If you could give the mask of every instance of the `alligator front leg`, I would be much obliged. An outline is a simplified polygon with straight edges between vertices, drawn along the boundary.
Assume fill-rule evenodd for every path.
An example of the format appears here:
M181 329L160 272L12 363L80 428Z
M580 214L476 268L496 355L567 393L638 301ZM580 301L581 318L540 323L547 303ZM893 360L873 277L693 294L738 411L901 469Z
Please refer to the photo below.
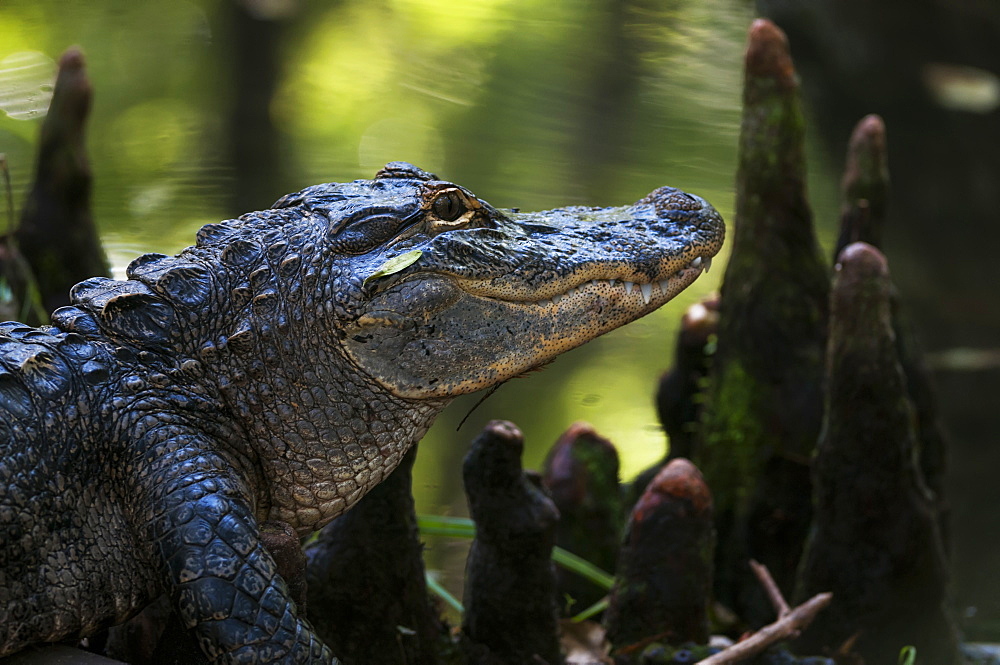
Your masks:
M215 663L337 663L329 649L320 641L307 621L298 617L284 580L279 576L273 559L260 541L259 529L244 487L225 459L206 451L213 448L188 442L157 462L156 488L149 497L149 533L167 582L172 603L187 628L193 630L202 650Z

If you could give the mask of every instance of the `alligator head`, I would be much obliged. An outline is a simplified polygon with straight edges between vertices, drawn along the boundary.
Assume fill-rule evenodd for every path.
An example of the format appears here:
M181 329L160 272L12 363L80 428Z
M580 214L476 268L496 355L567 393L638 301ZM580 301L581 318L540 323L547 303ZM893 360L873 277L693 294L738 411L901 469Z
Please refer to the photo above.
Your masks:
M609 208L571 207L533 213L500 211L461 187L405 163L390 163L373 180L313 187L284 198L275 206L302 205L331 219L331 246L335 252L355 255L349 311L343 332L343 345L354 364L398 397L423 399L454 396L491 386L550 361L555 356L657 309L694 281L722 246L725 225L716 211L703 199L663 186L632 205Z

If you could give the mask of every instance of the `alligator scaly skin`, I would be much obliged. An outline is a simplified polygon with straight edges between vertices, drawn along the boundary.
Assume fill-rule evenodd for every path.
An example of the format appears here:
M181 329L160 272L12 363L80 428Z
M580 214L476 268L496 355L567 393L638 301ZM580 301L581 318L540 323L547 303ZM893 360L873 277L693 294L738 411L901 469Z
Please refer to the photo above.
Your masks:
M679 191L663 187L630 207L567 208L539 213L501 213L466 190L406 164L391 163L372 180L315 186L283 198L273 208L202 228L196 245L173 257L151 254L132 261L124 282L97 277L74 286L71 305L53 313L51 326L36 329L12 322L0 324L0 657L32 644L79 638L125 620L164 591L209 658L219 662L337 662L297 611L270 555L258 540L261 521L284 520L304 535L335 519L390 473L452 397L514 377L564 351L653 310L695 279L722 243L723 224L711 206ZM406 267L385 269L389 259L411 257Z

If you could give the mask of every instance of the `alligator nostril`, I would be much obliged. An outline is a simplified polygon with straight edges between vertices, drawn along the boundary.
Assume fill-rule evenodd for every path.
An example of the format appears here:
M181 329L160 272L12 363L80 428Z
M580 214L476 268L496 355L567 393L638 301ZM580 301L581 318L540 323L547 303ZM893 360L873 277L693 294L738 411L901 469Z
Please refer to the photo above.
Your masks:
M674 210L681 211L700 211L704 206L704 202L697 197L691 196L680 190L670 187L661 187L649 194L642 202L650 202L654 204L658 212Z
M700 210L703 206L699 200L681 191L676 191L667 199L667 206L672 209L676 210L691 211L695 211Z

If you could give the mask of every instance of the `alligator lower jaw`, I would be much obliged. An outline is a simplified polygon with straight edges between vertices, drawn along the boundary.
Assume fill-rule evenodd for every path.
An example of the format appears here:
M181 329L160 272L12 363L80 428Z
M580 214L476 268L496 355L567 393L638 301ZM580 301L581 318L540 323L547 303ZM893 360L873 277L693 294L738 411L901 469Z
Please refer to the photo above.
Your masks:
M475 296L493 298L512 304L535 308L554 309L574 301L600 296L613 297L619 302L632 302L636 309L654 309L668 301L693 282L703 272L708 272L712 261L710 257L697 257L685 266L661 279L653 281L632 281L624 277L596 277L562 281L573 285L560 292L558 287L554 293L551 285L536 294L520 293L508 287L498 287L486 281L457 280L463 291ZM630 275L631 280L641 279Z

